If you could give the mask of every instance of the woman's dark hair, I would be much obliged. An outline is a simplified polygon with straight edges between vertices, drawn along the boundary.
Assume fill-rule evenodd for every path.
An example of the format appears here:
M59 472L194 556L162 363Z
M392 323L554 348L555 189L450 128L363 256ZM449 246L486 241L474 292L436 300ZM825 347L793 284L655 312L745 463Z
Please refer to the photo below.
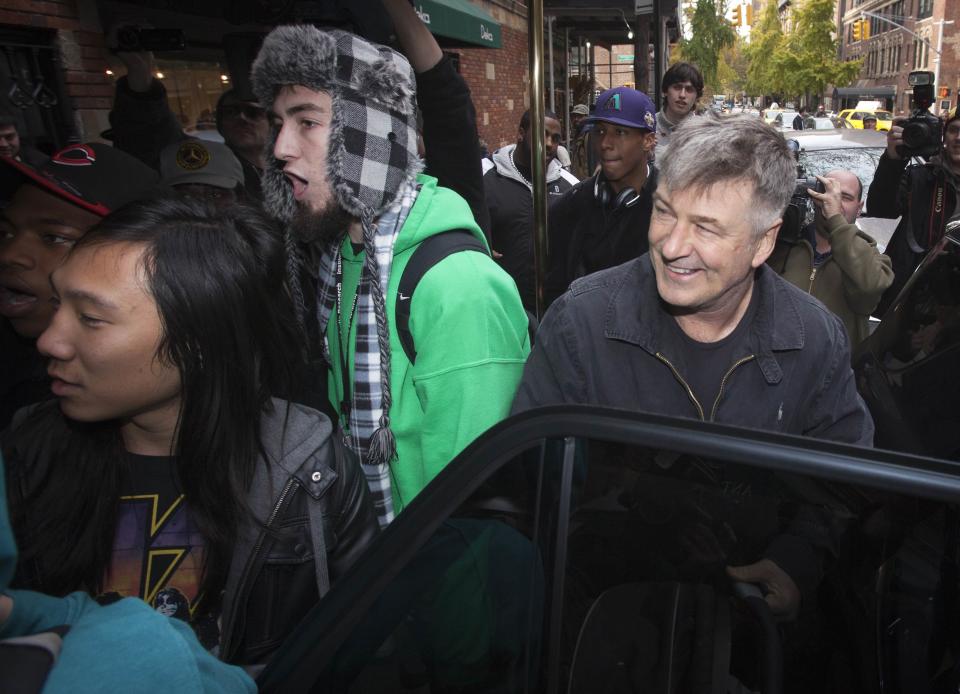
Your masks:
M130 204L105 218L79 241L75 249L115 243L143 244L145 248L141 261L148 290L156 302L164 330L157 357L179 371L182 385L180 410L174 451L178 479L192 517L206 541L202 594L211 600L219 597L241 521L247 511L245 500L261 453L260 420L272 393L288 392L292 366L299 354L291 306L284 290L284 252L281 234L261 212L240 204L224 210L207 201L187 198L161 198ZM123 469L117 428L111 423L74 427L90 453L78 474L63 474L62 466L38 501L48 503L37 515L44 517L43 554L58 557L56 562L45 562L46 590L54 592L77 589L78 577L88 591L98 592L110 562ZM79 474L97 483L78 485Z

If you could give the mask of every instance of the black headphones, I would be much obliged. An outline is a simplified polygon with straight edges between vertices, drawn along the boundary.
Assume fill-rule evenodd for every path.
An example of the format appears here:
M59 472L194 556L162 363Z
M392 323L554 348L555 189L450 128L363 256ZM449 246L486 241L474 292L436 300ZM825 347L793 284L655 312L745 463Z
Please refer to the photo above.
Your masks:
M594 198L598 205L604 208L609 207L612 199L612 208L614 211L622 208L629 208L636 204L640 199L640 195L636 190L631 187L626 187L614 196L613 192L609 184L603 176L602 172L598 172L595 178L594 189Z

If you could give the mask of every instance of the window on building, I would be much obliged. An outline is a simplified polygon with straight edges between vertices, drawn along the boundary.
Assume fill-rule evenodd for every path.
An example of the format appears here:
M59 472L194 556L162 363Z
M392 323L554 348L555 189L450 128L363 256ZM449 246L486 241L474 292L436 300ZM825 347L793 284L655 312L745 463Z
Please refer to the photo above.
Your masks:
M932 16L933 4L933 0L919 0L918 4L917 19L927 18Z
M0 103L11 109L17 120L17 128L25 145L31 145L47 155L64 146L77 135L73 108L62 79L57 50L56 31L0 26L0 44L4 49L6 59L0 63Z

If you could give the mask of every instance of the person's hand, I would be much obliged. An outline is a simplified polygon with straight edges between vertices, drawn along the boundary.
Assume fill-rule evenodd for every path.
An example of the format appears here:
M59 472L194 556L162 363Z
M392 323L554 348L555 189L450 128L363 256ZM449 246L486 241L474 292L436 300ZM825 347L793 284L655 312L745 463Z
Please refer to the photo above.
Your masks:
M12 612L13 606L13 599L5 595L0 595L0 627L4 624Z
M121 29L145 25L139 24L120 23L112 26L107 32L107 47L114 52L127 68L127 83L130 89L135 92L147 92L152 84L153 76L154 57L152 52L147 51L129 52L116 50L118 45L117 34Z
M902 145L903 120L897 118L893 123L887 134L887 147L886 149L888 157L895 160L899 160L902 158L897 151L897 147Z
M495 259L501 259L503 256L503 254L496 251L497 250L491 249L492 257Z
M818 175L815 177L824 185L825 193L819 193L812 189L808 189L808 193L814 201L821 213L824 219L829 219L835 215L843 215L842 198L842 194L840 183L833 179Z
M767 558L752 564L736 567L727 567L726 572L729 577L735 581L757 584L761 586L764 593L764 598L775 617L785 620L793 620L799 611L801 600L801 593L792 578L775 563Z

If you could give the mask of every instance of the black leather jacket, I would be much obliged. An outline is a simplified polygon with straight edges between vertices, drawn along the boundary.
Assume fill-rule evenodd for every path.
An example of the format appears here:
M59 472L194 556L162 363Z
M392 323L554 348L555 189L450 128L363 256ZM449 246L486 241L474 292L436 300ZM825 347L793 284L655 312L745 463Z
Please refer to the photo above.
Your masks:
M261 425L266 464L259 464L246 502L255 517L243 526L236 543L221 602L220 658L229 662L249 664L264 662L309 610L375 537L380 530L362 469L353 454L340 444L327 418L306 407L274 399L272 410L263 415ZM63 455L63 436L75 435L65 424L55 400L22 410L3 439L3 454L8 463L8 491L13 516L29 529L31 516L44 510L30 508L30 498L49 473L49 466ZM47 441L21 440L16 433L26 417L42 417L50 436ZM17 578L22 587L43 590L42 561L21 569ZM58 459L58 467L69 473L69 461ZM25 527L17 527L18 535L22 535Z

